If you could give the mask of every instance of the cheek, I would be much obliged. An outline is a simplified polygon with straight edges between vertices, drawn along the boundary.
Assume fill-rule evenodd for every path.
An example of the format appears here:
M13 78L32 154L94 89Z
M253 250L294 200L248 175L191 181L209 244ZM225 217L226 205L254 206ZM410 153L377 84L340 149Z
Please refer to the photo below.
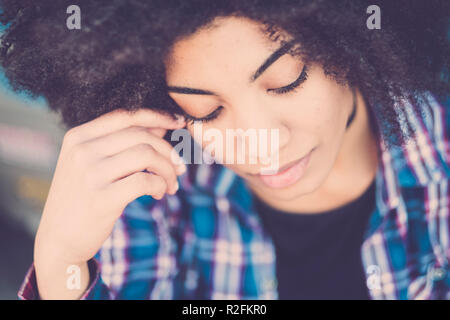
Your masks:
M313 143L319 143L323 144L340 136L343 118L344 114L336 103L329 103L328 101L310 100L307 106L305 105L299 108L292 107L291 111L285 118L286 123L289 123L289 127L293 129L293 136L296 136L295 140L301 141L308 144Z
M303 100L300 107L293 107L290 119L296 123L292 124L294 128L298 128L298 134L313 136L322 144L330 145L340 139L345 131L345 125L348 112L346 105L349 103L348 95L343 89L337 86L321 84L320 90L314 90L308 91L308 95Z
M351 99L351 93L349 89L338 84L324 74L322 69L316 66L311 66L308 79L296 98L297 101L291 101L288 114L284 115L285 121L291 121L291 127L298 129L297 133L303 132L303 134L312 134L321 140L321 143L326 143L340 137L345 130L345 122L348 111L346 107Z
M318 116L315 123L316 124L315 128L320 135L323 143L328 144L338 139L343 135L344 129L342 124L345 116L345 112L342 112L342 108L338 105L330 105L332 104L323 106L318 110L317 114Z

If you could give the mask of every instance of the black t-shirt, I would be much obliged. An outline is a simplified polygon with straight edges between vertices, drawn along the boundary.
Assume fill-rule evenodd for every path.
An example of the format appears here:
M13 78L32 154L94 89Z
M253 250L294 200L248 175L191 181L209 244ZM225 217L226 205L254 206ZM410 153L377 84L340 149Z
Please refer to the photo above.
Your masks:
M275 247L276 259L276 272L278 284L279 299L370 299L367 289L366 280L361 258L361 247L365 230L370 216L375 206L375 179L360 197L338 208L324 212L311 214L293 213L277 210L254 195L256 208L260 216L264 227L271 236Z

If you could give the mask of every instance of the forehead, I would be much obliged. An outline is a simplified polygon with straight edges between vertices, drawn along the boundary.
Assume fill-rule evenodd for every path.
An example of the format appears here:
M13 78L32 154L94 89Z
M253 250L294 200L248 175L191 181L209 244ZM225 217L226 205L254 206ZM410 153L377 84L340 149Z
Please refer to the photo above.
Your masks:
M286 39L286 36L280 35L277 41L272 41L264 31L264 26L257 22L246 18L234 17L221 17L216 19L209 25L199 30L192 35L176 42L172 47L166 59L166 77L168 81L185 78L189 79L193 77L198 78L209 77L212 72L220 71L231 72L240 72L253 70L271 53L278 48L280 42Z

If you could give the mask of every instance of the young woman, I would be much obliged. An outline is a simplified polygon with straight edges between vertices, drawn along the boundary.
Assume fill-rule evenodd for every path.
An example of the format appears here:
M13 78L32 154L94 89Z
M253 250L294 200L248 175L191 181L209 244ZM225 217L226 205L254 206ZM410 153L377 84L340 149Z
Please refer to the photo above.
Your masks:
M68 29L66 24L68 1L1 1L3 24L11 23L2 39L2 65L14 88L45 96L51 108L59 111L68 127L35 241L34 261L19 292L20 299L450 299L449 238L449 110L443 99L449 91L442 72L448 67L447 1L378 1L380 29L369 28L370 4L360 1L79 1L81 29ZM277 133L278 140L266 144L268 151L278 154L277 172L263 173L263 155L227 147L230 140L213 153L244 155L245 162L176 164L172 159L174 145L171 133L184 127L204 150L209 143L195 134L196 124L225 136L226 129L261 129ZM236 139L246 143L246 137L238 134Z

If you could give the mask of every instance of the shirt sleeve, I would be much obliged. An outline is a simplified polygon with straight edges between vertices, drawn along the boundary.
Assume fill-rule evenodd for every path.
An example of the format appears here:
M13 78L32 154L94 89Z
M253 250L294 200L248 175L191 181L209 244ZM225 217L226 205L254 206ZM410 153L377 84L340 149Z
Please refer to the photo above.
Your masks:
M105 300L111 298L109 289L102 280L100 276L100 272L99 265L97 259L93 258L88 261L88 265L90 276L90 282L87 289L84 293L80 298L80 300L87 300L100 299ZM18 294L18 298L22 300L40 300L39 291L38 293L34 265L34 263L32 263L27 272L24 280L19 290Z
M157 200L149 196L143 196L128 204L120 218L116 221L111 234L93 258L88 261L90 280L88 288L80 298L81 300L136 299L173 299L173 281L177 272L177 259L176 254L178 245L173 236L173 229L180 226L178 214L182 212L177 194L175 195L166 195L162 200ZM40 299L36 281L34 265L33 263L28 270L18 293L19 300L35 300Z

